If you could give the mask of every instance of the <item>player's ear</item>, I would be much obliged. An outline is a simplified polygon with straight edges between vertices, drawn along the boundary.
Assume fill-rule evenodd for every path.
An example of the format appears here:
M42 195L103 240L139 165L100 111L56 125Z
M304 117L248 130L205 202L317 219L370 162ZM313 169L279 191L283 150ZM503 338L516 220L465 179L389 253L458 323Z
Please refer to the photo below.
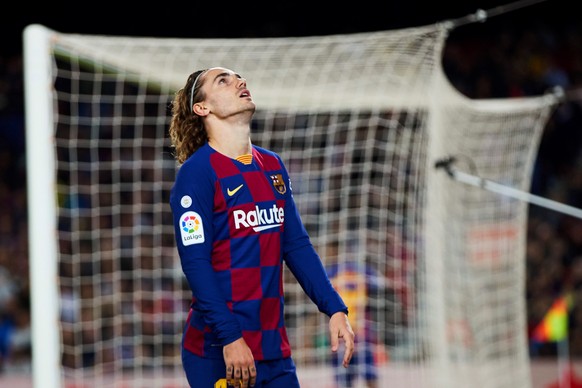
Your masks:
M195 103L193 106L193 111L196 115L200 116L204 116L208 115L209 111L209 110L203 103L199 102L200 103Z

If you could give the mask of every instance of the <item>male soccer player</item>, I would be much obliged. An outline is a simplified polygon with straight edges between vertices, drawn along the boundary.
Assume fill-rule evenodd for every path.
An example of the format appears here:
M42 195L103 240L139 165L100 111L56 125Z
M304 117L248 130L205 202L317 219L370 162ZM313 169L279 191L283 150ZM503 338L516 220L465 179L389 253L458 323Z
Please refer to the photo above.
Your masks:
M341 339L346 343L342 363L347 369L354 350L354 334L347 317L347 307L333 287L302 223L293 199L289 175L279 154L252 144L250 138L250 124L256 108L245 79L230 69L215 67L192 72L183 88L177 91L172 106L172 116L169 133L179 167L170 198L174 221L177 246L183 271L192 291L192 301L182 339L182 361L189 384L194 387L211 387L222 379L240 381L242 387L281 388L300 387L284 323L283 262L290 269L312 301L329 317L331 351L337 353Z

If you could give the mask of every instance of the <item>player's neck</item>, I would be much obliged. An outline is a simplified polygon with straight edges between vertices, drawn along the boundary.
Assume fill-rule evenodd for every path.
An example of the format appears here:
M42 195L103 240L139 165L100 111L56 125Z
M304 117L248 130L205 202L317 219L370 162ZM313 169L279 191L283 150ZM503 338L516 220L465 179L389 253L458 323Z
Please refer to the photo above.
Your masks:
M228 139L220 138L222 139L211 138L209 141L209 145L214 149L222 154L234 159L242 155L248 154L252 154L252 147L251 142L249 137L238 139L235 137Z
M241 155L247 154L251 153L250 126L250 122L247 120L236 119L233 117L227 120L213 121L207 121L207 131L209 138L209 145L217 151L229 157L234 159Z

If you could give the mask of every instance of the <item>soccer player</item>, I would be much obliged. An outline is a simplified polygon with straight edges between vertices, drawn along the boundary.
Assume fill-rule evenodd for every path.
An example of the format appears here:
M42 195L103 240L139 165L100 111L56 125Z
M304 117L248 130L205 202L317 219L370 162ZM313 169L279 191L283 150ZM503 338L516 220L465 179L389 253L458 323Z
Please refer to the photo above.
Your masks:
M211 388L220 380L235 381L241 386L263 388L300 387L284 323L283 262L290 269L306 293L322 312L330 317L329 324L331 352L337 353L342 340L345 346L342 363L347 369L354 351L354 334L347 316L348 308L333 287L302 223L293 199L289 175L283 162L278 154L250 143L250 124L256 108L245 79L230 69L216 67L196 71L189 76L184 87L176 92L173 102L169 134L179 168L171 193L170 200L174 221L177 246L183 271L192 291L192 301L182 340L182 362L189 384L193 387Z

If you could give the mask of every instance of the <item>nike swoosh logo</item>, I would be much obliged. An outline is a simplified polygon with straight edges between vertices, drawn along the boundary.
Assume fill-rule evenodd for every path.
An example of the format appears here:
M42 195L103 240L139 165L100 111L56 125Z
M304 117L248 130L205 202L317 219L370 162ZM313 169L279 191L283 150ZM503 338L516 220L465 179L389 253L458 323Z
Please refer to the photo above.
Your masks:
M242 184L235 188L236 189L230 190L231 189L227 188L227 194L230 196L232 196L238 192L243 186L243 184Z
M260 231L269 229L279 227L283 224L270 224L272 225L267 225L255 227L252 229L256 232L260 232Z

